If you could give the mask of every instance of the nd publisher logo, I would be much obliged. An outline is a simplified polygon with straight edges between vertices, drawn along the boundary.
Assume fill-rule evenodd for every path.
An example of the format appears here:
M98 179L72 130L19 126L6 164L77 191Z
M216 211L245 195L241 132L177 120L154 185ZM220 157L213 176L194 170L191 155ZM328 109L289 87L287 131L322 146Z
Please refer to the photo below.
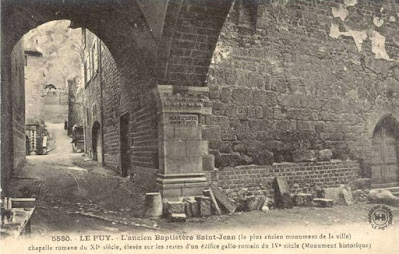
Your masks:
M381 205L377 205L372 208L369 213L369 221L373 228L375 229L379 229L383 230L391 224L392 224L393 216L391 211L389 207Z

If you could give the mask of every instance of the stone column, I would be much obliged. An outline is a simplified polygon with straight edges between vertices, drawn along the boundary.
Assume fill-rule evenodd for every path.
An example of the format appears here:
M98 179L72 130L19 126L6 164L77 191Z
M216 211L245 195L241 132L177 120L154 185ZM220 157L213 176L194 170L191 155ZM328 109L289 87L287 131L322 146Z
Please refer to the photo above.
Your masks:
M159 172L156 180L157 188L161 193L163 198L175 198L183 196L189 196L202 195L202 191L207 185L207 180L203 171L202 157L208 155L208 142L202 139L202 131L201 126L205 115L210 114L211 109L209 100L207 96L209 91L207 87L176 87L165 85L161 85L157 87L161 105L159 105L158 117L159 147Z

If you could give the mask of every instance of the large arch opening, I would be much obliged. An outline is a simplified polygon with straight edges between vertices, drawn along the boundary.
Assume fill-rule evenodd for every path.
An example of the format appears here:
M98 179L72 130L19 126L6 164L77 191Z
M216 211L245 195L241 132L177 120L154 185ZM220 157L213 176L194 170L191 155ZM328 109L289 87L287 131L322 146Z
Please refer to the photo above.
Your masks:
M371 177L373 185L398 186L399 177L399 151L398 147L399 131L399 123L397 119L391 115L385 115L379 121L374 129L372 143L372 162Z
M44 155L58 153L63 154L71 152L72 150L67 131L68 130L69 100L70 93L69 86L80 87L81 73L81 29L70 29L70 20L54 20L41 25L27 32L16 45L13 50L14 59L17 59L17 51L21 51L21 46L24 59L24 82L17 83L13 82L12 86L21 88L13 92L13 97L20 97L25 103L25 109L20 109L15 107L13 113L25 116L15 120L21 120L20 125L25 125L25 134L29 136L32 144L26 154L29 155ZM16 145L20 140L14 138ZM21 121L25 118L25 124ZM19 93L24 90L24 94Z
M88 2L64 1L54 1L50 4L40 0L16 2L4 0L2 4L2 91L1 109L2 117L2 170L2 184L4 192L7 193L7 182L23 162L25 158L26 143L24 139L22 148L23 115L18 116L15 112L16 107L23 108L24 105L16 106L12 99L13 95L23 99L24 91L17 91L12 84L11 71L14 67L12 63L12 51L14 47L26 33L35 28L48 22L60 20L70 20L70 28L84 28L92 33L100 41L98 49L103 54L114 61L115 65L111 71L116 72L113 76L103 77L102 83L115 84L114 87L104 87L103 91L111 101L108 108L102 108L100 103L95 104L99 113L96 119L90 111L93 110L93 105L82 104L85 120L91 120L90 126L97 119L101 124L102 132L108 137L113 137L113 129L118 134L120 112L127 112L147 121L139 123L129 123L137 126L136 130L146 129L150 133L145 137L136 137L142 142L136 142L137 148L131 153L144 154L131 164L145 169L150 168L156 170L158 166L157 154L158 154L156 115L157 109L153 89L156 85L156 78L153 74L157 49L156 44L143 14L135 1L92 1ZM116 170L120 168L119 153L119 144L111 144L106 148L103 160L112 169ZM90 133L81 133L89 142L80 149L90 153L92 148ZM58 88L48 95L50 97L59 92L60 85L55 82L48 82ZM14 135L16 127L14 121L17 116L21 135ZM77 102L77 98L71 98L69 107ZM72 132L73 124L68 124L68 132ZM147 150L143 152L139 146L145 146ZM92 131L89 126L84 132ZM40 53L33 52L36 58ZM84 79L83 74L80 80ZM103 123L104 118L108 119Z
M6 145L2 143L2 155L13 155L8 157L2 156L2 173L5 168L3 161L11 164L7 176L2 175L3 195L14 197L22 190L26 190L22 197L30 197L35 194L31 188L22 188L18 185L10 184L13 175L25 176L27 171L29 176L36 177L41 184L52 196L40 196L41 201L49 207L54 198L59 205L78 202L85 206L95 204L107 210L114 209L129 209L134 214L141 214L141 210L136 208L139 201L134 199L125 202L125 198L130 192L137 193L144 190L133 187L133 182L127 181L127 189L121 188L113 192L117 197L109 194L109 188L114 188L117 180L89 173L94 169L109 175L120 168L119 156L120 152L120 116L126 112L140 119L140 121L132 121L133 117L122 122L126 126L135 126L127 130L126 136L132 136L131 129L144 134L134 134L137 144L131 153L146 154L131 163L135 166L140 166L157 169L157 134L155 98L151 81L144 75L146 68L144 62L140 62L140 69L136 66L141 56L135 55L136 49L133 43L129 43L128 48L122 49L130 38L117 38L109 44L100 38L109 37L104 35L109 32L86 28L84 30L86 34L85 39L80 38L81 43L73 48L68 44L70 52L77 51L80 63L79 68L57 81L50 78L55 70L43 64L45 72L36 70L34 77L36 91L28 91L25 97L24 71L27 67L38 66L33 59L50 57L56 60L61 58L60 52L55 48L51 54L41 44L42 37L47 38L43 43L52 44L51 38L57 41L57 35L53 36L54 31L46 31L37 38L33 38L32 43L38 46L35 52L28 50L31 55L26 56L23 38L18 41L8 55L2 54L3 59L6 58L8 76L2 76L2 99L2 112L7 112L8 121L2 118L2 141L10 134L11 138ZM34 163L28 163L27 167L22 163L26 158L26 150L44 144L44 139L35 139L39 134L37 127L47 125L50 120L56 120L53 124L57 126L54 130L55 140L53 149L40 159L36 151L27 161L34 159ZM39 113L37 118L30 127L28 140L24 134L25 129L25 108L29 111L40 104L44 106L37 109ZM72 153L73 142L78 142L79 137L74 138L73 134L83 129L83 135L79 135L86 141L82 149L77 148L74 150L85 150L86 155ZM66 104L62 103L67 112L67 116L63 115L58 120L58 115L51 115L59 112L56 107L64 99L60 97L61 90L67 94ZM51 21L43 24L47 26L54 22L68 22L66 29L71 30L70 26L78 25L68 20L54 20L49 17ZM81 113L80 122L72 122L70 117L72 109ZM36 218L47 217L54 218L58 216L54 213L47 214L38 208ZM71 62L66 61L66 65L57 67L58 75L71 66ZM53 43L67 45L63 41ZM67 134L70 128L73 138ZM69 149L58 150L65 145ZM34 96L37 92L37 101L33 101ZM126 172L133 170L125 167ZM30 104L24 102L27 98ZM111 34L115 35L115 28ZM142 146L147 147L144 152ZM130 154L130 147L126 148ZM78 32L83 34L78 27ZM46 64L51 60L46 59ZM80 123L85 128L80 128ZM62 135L62 140L57 138Z
M136 175L135 179L142 179L150 189L154 189L156 177L161 188L167 189L169 174L177 177L179 182L184 183L187 176L194 173L201 184L206 184L202 164L202 156L207 156L207 143L201 142L201 120L201 115L210 114L209 104L200 97L207 97L209 92L206 86L206 75L221 28L228 13L232 1L217 1L211 4L205 1L192 1L156 3L151 1L111 1L95 0L91 1L55 0L50 2L41 0L2 0L2 93L2 168L6 168L2 175L3 187L13 173L15 158L7 155L17 150L10 151L9 147L15 147L21 138L14 136L13 109L12 94L20 94L13 90L11 79L11 52L13 47L26 32L49 21L66 19L71 21L71 28L86 28L105 44L94 48L109 55L114 59L116 68L108 69L119 73L116 77L97 75L100 79L100 87L105 84L119 84L114 87L108 86L98 90L103 98L109 97L113 102L107 103L84 103L84 119L88 127L83 135L88 142L83 148L89 153L92 147L91 127L94 121L98 121L102 130L103 158L105 165L117 170L121 169L120 150L120 139L114 135L120 135L120 118L122 113L129 112L131 168L130 172ZM197 150L203 150L205 154L195 153L195 166L185 167L189 172L180 172L174 162L176 158L165 157L166 151L165 147L179 139L166 130L172 128L184 129L184 126L177 126L181 121L172 120L191 118L195 135L187 136L188 142L195 141ZM186 152L175 155L181 157L186 164L193 164ZM198 192L201 186L193 189L190 193ZM208 156L208 160L212 165L212 157ZM50 83L55 85L59 90L59 83ZM170 123L163 120L172 119Z

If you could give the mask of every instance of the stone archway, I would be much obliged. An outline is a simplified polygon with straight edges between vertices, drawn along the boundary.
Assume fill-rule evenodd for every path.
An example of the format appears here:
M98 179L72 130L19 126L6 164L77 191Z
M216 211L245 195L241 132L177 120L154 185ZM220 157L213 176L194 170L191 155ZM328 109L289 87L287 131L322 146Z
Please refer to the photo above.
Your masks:
M13 118L12 85L10 79L11 52L14 46L25 33L42 24L55 20L71 20L71 28L86 28L95 34L108 48L121 74L120 81L123 92L118 100L129 109L132 120L132 130L137 132L132 141L132 168L146 181L151 178L155 181L156 173L160 176L157 181L161 189L170 183L176 183L173 188L189 181L202 186L206 181L202 168L202 153L206 154L208 149L207 144L201 140L202 115L210 113L209 101L201 99L208 97L209 91L206 86L206 77L219 34L230 9L232 0L200 1L193 0L167 1L163 2L134 0L95 0L91 1L55 0L50 2L45 0L1 0L2 40L2 60L1 121L2 140L1 151L2 169L6 167L6 172L2 172L2 184L13 174L13 159L8 155L10 147L14 147L13 134ZM176 118L181 116L168 116L172 114L182 115L180 119L198 117L197 126L192 128L198 130L197 136L187 138L187 142L194 143L197 151L195 166L187 153L180 155L186 162L185 168L190 168L191 172L179 172L178 176L170 170L174 158L168 158L164 148L170 144L161 140L160 135L173 142L179 137L169 136L168 129L173 125L178 125L179 121L163 124L163 119ZM112 114L112 118L105 121L99 120L104 131L113 128L119 114ZM178 178L178 182L171 178Z
M371 175L372 183L381 187L384 185L387 187L392 186L397 186L399 181L399 141L399 122L391 115L387 115L382 117L375 127L372 142L372 162Z
M87 28L98 36L106 45L115 61L117 68L120 73L123 84L129 91L124 93L129 98L139 98L146 97L145 94L152 94L151 86L155 86L151 69L155 62L157 48L143 15L137 5L136 1L85 1L81 2L66 0L55 0L50 2L41 0L17 1L1 0L1 24L1 64L1 110L2 120L1 129L2 135L1 150L2 186L6 186L9 178L13 175L14 169L13 165L14 161L25 158L13 158L10 154L14 152L25 143L25 139L19 136L13 137L15 126L24 126L23 117L17 118L13 97L17 97L24 101L24 94L16 90L13 84L11 72L11 65L12 53L16 44L20 45L20 39L31 30L45 23L56 20L71 20L70 28ZM148 106L144 103L140 103L136 108L128 105L134 112ZM153 140L157 140L155 126L153 132ZM156 103L150 101L151 107ZM149 112L148 117L152 117ZM18 125L14 124L18 121Z

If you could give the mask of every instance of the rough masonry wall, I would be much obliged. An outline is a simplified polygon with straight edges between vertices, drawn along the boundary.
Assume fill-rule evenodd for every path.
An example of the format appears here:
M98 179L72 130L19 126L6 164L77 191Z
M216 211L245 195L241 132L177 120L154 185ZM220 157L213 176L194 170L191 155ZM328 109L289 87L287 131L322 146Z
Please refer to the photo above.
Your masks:
M20 94L25 94L24 58L23 40L20 40L15 46L12 52L11 57L11 74L12 96L12 105L13 127L13 143L14 170L19 168L23 163L25 159L26 152L25 139L25 101L20 99ZM10 148L7 149L11 150Z
M104 160L106 165L116 170L120 167L120 160L119 153L120 155L119 124L120 87L121 77L114 60L111 54L105 44L101 42L101 74L103 79L104 87L103 97L104 99L104 151L105 149Z
M137 179L142 179L144 184L152 185L148 180L155 180L154 174L158 166L158 149L156 109L156 104L153 92L151 88L145 80L140 79L137 69L134 65L129 65L128 69L123 70L118 67L114 58L105 44L101 41L100 62L99 75L95 76L86 88L85 95L86 105L88 112L88 125L92 126L95 120L101 122L101 98L100 85L102 82L103 90L103 105L104 165L120 173L121 162L120 161L120 119L123 114L129 114L129 137L131 168L128 171L128 175L135 174ZM91 150L91 128L87 127L87 145L89 154ZM86 31L89 35L87 42L89 46L95 35ZM93 119L93 104L97 105L98 114ZM122 71L125 75L122 77Z
M161 41L159 64L160 73L165 75L160 77L160 84L165 84L181 86L206 86L206 77L208 69L221 27L222 27L231 4L231 0L217 1L204 1L192 0L190 1L172 1L168 2L168 8L166 13L165 24L163 30L163 40Z
M398 33L398 5L393 1L301 1L260 1L251 6L235 3L222 30L213 58L208 75L208 83L213 104L213 115L207 117L203 132L204 138L209 140L210 153L215 154L216 168L249 164L271 164L275 162L291 162L293 151L332 149L334 159L363 159L367 162L371 155L371 140L374 126L384 114L397 115L399 109L398 94L399 69L398 60L399 46ZM363 170L368 170L367 163L362 163ZM252 12L255 16L250 18Z
M129 128L130 136L129 140L130 150L131 168L127 174L137 174L145 180L155 178L148 175L153 174L158 167L158 150L156 108L156 103L151 89L144 81L139 78L136 68L130 65L129 72L129 79L121 75L121 71L117 67L114 59L110 52L103 43L101 56L102 62L101 66L104 89L104 134L105 162L107 166L120 170L120 117L125 114L129 114ZM128 70L124 70L125 76Z
M274 177L278 176L285 178L291 187L295 182L302 188L306 187L310 189L321 186L326 187L337 187L342 184L346 184L358 178L359 163L355 161L343 161L337 160L335 161L308 163L310 162L298 163L277 163L273 165L261 166L252 165L240 166L234 168L230 167L224 168L224 170L217 173L218 185L224 189L227 193L240 191L243 188L248 188L250 191L262 189L266 190L272 195L273 189L272 185Z
M152 89L145 80L140 80L138 76L135 76L132 80L137 83L133 89L128 85L125 89L133 90L133 97L130 98L130 102L132 103L132 107L130 111L131 123L131 136L130 134L131 142L130 144L131 148L131 153L132 165L136 173L147 176L154 174L156 169L158 169L159 158L158 157L158 130L157 107L156 99ZM126 90L122 90L123 94ZM152 179L155 180L153 176Z

